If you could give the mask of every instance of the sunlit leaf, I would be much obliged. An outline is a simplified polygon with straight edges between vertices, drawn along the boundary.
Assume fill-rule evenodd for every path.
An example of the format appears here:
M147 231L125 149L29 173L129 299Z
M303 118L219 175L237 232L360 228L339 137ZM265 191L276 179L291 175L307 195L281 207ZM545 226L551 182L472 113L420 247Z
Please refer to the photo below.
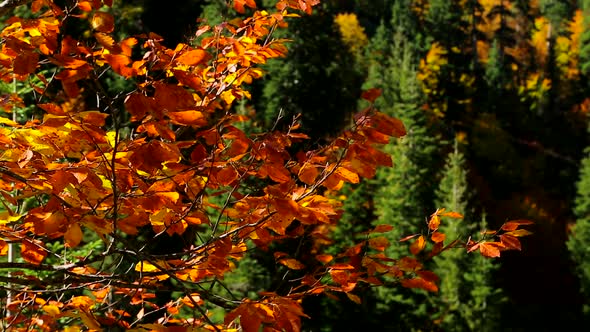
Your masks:
M77 247L80 243L82 241L83 235L82 231L80 227L77 223L70 224L67 230L64 234L64 238L67 247L72 248Z
M433 232L431 236L432 241L436 243L443 242L445 240L446 236L445 234L438 232Z
M500 234L500 240L503 246L507 248L508 249L512 249L521 250L521 244L517 237L506 234L502 234L501 236Z
M26 261L30 263L38 265L44 260L47 255L47 251L43 247L41 242L37 240L23 240L21 244L21 257Z
M426 245L426 241L423 235L420 235L417 240L414 241L410 246L410 251L413 255L417 255L419 253L424 249Z
M92 18L91 23L93 29L99 32L110 33L114 31L114 20L113 16L108 13L104 12L95 12Z
M521 237L533 234L533 233L527 230L523 229L516 229L518 230L511 231L504 234L509 235L516 237Z
M501 243L495 242L483 242L479 244L479 249L481 253L484 257L489 257L491 258L496 257L500 257L500 249L504 247Z
M279 263L286 266L290 269L296 270L300 270L305 268L305 265L298 261L298 260L290 258L283 258L278 260Z

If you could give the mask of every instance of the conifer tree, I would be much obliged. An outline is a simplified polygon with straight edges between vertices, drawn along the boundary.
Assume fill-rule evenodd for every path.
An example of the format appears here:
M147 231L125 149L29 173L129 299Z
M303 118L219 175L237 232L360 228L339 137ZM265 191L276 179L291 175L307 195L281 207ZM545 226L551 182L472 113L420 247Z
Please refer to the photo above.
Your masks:
M583 296L586 300L584 306L584 311L585 315L590 315L590 301L587 300L590 296L590 252L588 245L590 242L590 148L586 153L586 157L582 160L580 170L579 180L577 184L577 194L574 211L577 219L567 244L572 259L576 265L576 270L579 280Z
M450 250L445 257L436 257L436 270L441 279L440 286L440 297L437 304L440 314L439 320L444 330L463 331L493 331L498 320L494 319L498 312L498 290L492 286L491 277L496 267L488 260L483 260L471 255L467 255L457 250ZM471 234L478 230L486 228L485 214L480 223L469 224L469 203L471 196L467 179L467 171L463 154L459 151L458 142L455 141L454 151L448 155L441 182L436 192L435 206L463 214L467 218L461 219L447 219L441 225L441 231L446 234L448 243L467 234Z
M420 230L424 220L432 211L432 199L428 188L433 186L429 182L436 145L434 138L427 132L426 117L421 108L424 103L421 87L416 75L416 45L409 39L404 31L393 26L395 32L390 37L392 47L387 52L386 60L373 64L378 67L368 69L370 73L377 73L379 77L369 77L368 82L380 83L372 86L384 89L377 106L382 111L401 119L406 127L408 134L402 139L391 143L387 149L392 155L395 167L378 172L376 181L379 185L373 190L376 219L374 224L388 224L394 226L394 230L387 235L390 242L396 242L406 234L411 234ZM386 330L413 330L422 328L424 324L431 321L423 294L419 292L384 289L377 292L377 316L387 317ZM398 257L409 255L407 248L395 246L388 254ZM396 319L391 319L393 312Z

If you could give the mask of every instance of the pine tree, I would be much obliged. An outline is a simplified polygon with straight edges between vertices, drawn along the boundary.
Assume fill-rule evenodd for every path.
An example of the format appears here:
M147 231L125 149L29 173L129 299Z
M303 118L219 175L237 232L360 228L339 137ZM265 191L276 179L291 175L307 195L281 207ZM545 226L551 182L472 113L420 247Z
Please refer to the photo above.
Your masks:
M579 179L577 186L577 194L574 211L577 219L567 243L568 248L572 259L576 265L576 270L579 280L583 296L586 300L584 308L585 315L590 315L590 301L587 300L590 296L590 250L588 244L590 241L590 149L587 149L586 156L581 163Z
M425 217L432 212L431 183L431 169L436 148L436 142L428 132L426 124L426 116L421 108L424 103L421 87L417 79L415 47L398 29L393 37L393 44L386 61L381 63L382 68L374 71L382 73L383 98L379 105L381 111L397 117L403 121L408 133L404 138L392 142L386 149L392 156L395 166L378 172L376 180L379 184L374 193L374 201L377 218L375 224L389 224L394 226L394 230L388 234L390 242L396 242L405 235L418 232L424 224ZM430 322L425 300L423 294L418 292L384 289L377 292L378 304L378 314L388 318L395 312L395 320L389 319L386 328L396 330L409 330L422 328L424 324ZM387 252L395 258L409 255L407 247L395 246Z
M463 331L493 331L498 320L493 318L498 315L498 298L499 291L493 287L490 276L495 271L495 266L487 259L466 254L459 250L451 250L444 255L435 258L436 266L435 270L441 279L440 286L440 297L435 305L439 306L440 314L439 320L444 330ZM449 243L455 239L464 238L479 228L486 229L485 215L478 224L469 224L469 204L471 196L467 180L467 171L463 154L459 151L458 142L455 141L454 151L448 156L441 181L436 192L435 206L463 214L467 218L461 219L447 219L441 225L441 230L447 237Z

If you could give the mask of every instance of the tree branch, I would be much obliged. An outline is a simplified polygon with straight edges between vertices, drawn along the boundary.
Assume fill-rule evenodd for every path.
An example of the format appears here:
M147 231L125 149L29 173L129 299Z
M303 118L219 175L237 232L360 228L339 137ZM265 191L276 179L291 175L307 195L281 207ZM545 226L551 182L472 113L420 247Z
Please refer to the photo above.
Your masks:
M32 0L5 0L1 2L0 3L0 15L4 15L16 7L32 2Z

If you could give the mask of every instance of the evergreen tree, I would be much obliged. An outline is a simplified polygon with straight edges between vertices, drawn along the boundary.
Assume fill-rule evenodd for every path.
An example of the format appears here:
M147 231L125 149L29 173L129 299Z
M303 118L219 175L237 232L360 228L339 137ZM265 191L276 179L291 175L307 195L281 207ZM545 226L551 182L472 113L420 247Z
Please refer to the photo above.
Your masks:
M432 212L431 183L431 169L436 148L436 142L428 132L426 124L426 117L421 108L424 103L421 87L417 79L415 46L398 30L393 37L393 46L388 55L387 60L381 63L382 68L372 71L381 73L383 96L379 106L380 110L401 119L409 133L403 138L390 143L385 149L392 155L395 166L392 168L380 170L377 175L378 186L375 190L374 204L377 217L375 224L389 224L394 226L394 230L388 234L390 242L394 243L404 236L420 231L426 217ZM422 293L405 290L382 289L377 292L377 314L388 318L387 330L406 330L419 329L431 321L427 312L426 301ZM393 246L388 253L394 257L408 256L409 252L404 246ZM393 313L396 319L390 319Z
M584 305L584 312L586 316L590 315L590 301L587 300L590 298L590 250L588 244L590 241L590 149L587 149L586 156L582 161L580 171L579 180L577 184L577 194L574 211L577 219L567 243L568 248L572 259L576 265L576 270L579 280L583 297L587 301Z
M494 274L495 266L488 260L480 256L467 255L461 250L451 250L443 255L435 258L436 266L435 272L441 277L440 288L440 298L436 304L439 308L441 325L445 331L495 331L498 313L498 299L499 291L494 288L490 276ZM449 243L455 239L464 238L478 228L486 229L485 215L481 222L475 225L469 225L468 220L470 195L467 179L467 173L464 155L458 150L458 142L455 141L454 151L448 156L441 181L436 192L435 206L463 214L467 218L461 219L448 219L443 222L440 229L446 236Z

